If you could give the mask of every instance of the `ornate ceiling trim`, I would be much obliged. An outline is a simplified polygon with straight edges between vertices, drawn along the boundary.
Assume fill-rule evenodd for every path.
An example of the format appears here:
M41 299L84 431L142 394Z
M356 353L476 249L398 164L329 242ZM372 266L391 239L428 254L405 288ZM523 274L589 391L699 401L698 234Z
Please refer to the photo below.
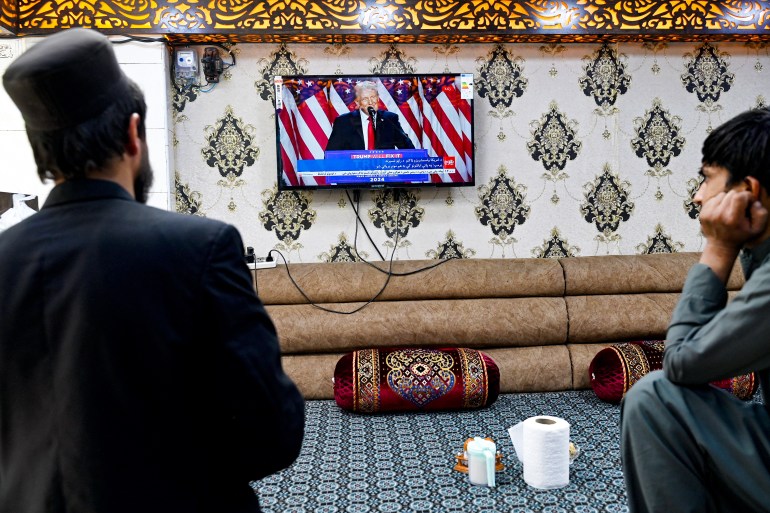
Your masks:
M521 42L623 40L668 41L729 40L770 40L770 1L650 0L483 1L475 0L334 0L330 1L252 0L11 0L1 0L0 25L18 36L43 34L77 26L94 28L106 34L162 34L172 41L289 42L362 43L370 42L409 43Z
M0 0L0 27L11 33L17 33L16 24L16 4L17 0ZM5 32L1 32L0 35L5 35Z

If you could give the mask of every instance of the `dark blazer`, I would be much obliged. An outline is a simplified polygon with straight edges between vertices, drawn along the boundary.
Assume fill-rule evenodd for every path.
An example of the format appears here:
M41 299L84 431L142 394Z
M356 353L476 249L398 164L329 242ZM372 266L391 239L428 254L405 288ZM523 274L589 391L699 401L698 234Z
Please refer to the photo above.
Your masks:
M249 483L290 465L299 454L304 428L304 405L298 390L282 370L274 326L256 295L244 258L242 241L236 229L221 222L167 212L139 204L120 186L103 180L77 180L55 186L40 212L0 234L0 513L254 513L260 508Z
M364 150L364 139L360 113L356 110L339 116L335 119L326 150ZM388 111L378 110L376 116L375 149L414 149L414 145L401 127L398 115Z

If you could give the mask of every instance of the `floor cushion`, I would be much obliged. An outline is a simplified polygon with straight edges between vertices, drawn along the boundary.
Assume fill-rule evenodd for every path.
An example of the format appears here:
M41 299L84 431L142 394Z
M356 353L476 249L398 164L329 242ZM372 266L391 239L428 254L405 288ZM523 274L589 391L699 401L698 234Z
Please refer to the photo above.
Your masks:
M651 371L661 369L663 364L663 357L665 346L664 341L644 341L617 343L598 352L589 365L589 377L592 389L600 399L613 403L619 403L631 387L640 379ZM732 378L711 382L713 386L726 390L742 400L748 400L753 396L758 387L758 382L753 372Z
M499 368L489 356L477 350L462 348L380 348L354 351L343 356L337 363L334 374L334 396L337 403L342 409L362 413L426 410L454 410L480 408L490 405L497 399L499 392Z

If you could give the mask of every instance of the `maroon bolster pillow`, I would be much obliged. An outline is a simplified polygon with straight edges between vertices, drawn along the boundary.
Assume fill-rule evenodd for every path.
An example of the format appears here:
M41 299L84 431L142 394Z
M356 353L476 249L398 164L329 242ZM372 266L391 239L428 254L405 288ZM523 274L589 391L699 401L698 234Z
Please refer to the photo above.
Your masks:
M387 348L358 350L344 355L337 363L334 374L334 397L338 405L345 410L361 413L369 413L402 411L451 410L481 408L492 404L499 395L499 369L491 358L477 350L462 348Z
M630 388L645 375L652 371L662 369L664 349L664 341L639 341L613 344L597 353L589 365L589 377L592 389L600 399L612 403L619 403ZM727 391L731 393L740 399L747 400L753 396L758 387L758 382L753 372L740 376L711 382L712 385Z

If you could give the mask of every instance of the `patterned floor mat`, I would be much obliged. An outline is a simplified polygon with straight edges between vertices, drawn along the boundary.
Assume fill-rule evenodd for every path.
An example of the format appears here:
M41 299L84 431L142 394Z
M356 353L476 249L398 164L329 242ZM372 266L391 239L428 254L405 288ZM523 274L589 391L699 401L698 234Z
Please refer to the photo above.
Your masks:
M331 513L514 512L627 512L625 491L619 456L619 406L601 402L591 390L548 393L502 395L491 407L480 411L371 415L352 414L339 409L333 401L309 401L306 406L306 434L300 457L290 468L253 484L265 513ZM571 424L570 438L582 452L570 466L570 485L557 490L541 491L528 486L522 478L522 465L516 458L507 429L522 420L535 415L551 415L563 418ZM471 486L466 475L453 470L454 454L462 450L463 441L470 436L492 437L502 452L505 470L497 473L497 488Z

